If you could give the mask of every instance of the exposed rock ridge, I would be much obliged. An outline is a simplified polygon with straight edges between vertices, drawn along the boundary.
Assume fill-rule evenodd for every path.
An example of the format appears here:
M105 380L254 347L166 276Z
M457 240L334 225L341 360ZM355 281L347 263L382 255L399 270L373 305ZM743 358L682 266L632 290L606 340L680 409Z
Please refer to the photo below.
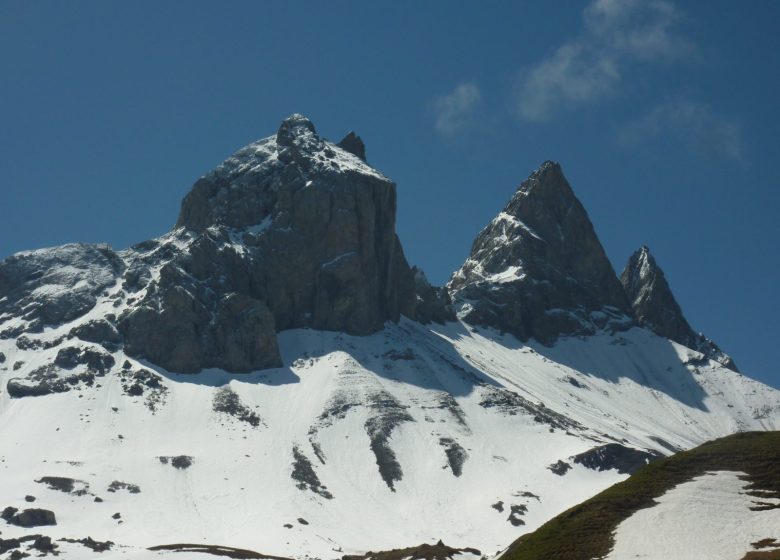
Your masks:
M183 202L177 226L192 238L186 250L164 267L170 273L160 276L157 289L140 300L143 311L131 310L121 321L131 355L146 357L156 353L156 363L176 370L196 371L204 366L246 371L280 364L273 333L284 329L306 327L364 335L381 329L385 321L397 321L402 313L413 317L415 304L414 280L395 232L396 195L395 184L351 153L321 138L310 120L296 113L282 123L276 135L242 148L213 171L198 180ZM185 332L207 333L205 340L190 335L184 355L198 354L196 347L215 350L183 364L166 346L160 354L154 346L162 333L156 326L167 315L176 323L179 316L186 316ZM227 349L234 354L237 368L223 359ZM262 347L246 348L256 340L264 340ZM181 292L182 286L194 286L187 296ZM176 315L165 312L176 304Z
M418 304L414 277L395 232L396 184L365 163L365 147L359 136L348 135L342 148L320 137L310 119L296 113L283 121L276 134L242 148L196 182L183 201L174 231L116 254L108 246L73 245L17 255L0 263L0 319L16 318L3 334L6 338L65 324L90 312L101 298L109 298L115 309L99 331L72 335L86 341L123 348L132 357L145 359L172 372L196 372L208 367L243 373L281 364L275 333L284 329L307 327L364 335L380 330L386 321L397 321L402 313L413 318ZM94 340L108 332L110 340Z
M712 341L691 328L674 296L662 270L658 265L647 246L643 246L632 255L621 275L620 279L633 310L634 315L640 326L647 328L659 335L689 347L733 370L738 371L737 367L733 360Z
M545 344L552 343L558 336L592 334L603 328L620 329L630 325L630 308L614 271L597 237L585 210L574 194L558 163L547 161L523 182L505 208L475 239L469 258L452 277L448 285L461 317L469 323L491 326L513 334L522 340L534 338Z

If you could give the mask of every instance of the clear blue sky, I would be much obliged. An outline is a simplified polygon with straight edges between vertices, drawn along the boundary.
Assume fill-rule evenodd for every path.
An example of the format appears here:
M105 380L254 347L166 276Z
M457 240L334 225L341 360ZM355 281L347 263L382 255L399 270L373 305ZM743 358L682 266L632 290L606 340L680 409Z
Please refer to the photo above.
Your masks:
M132 2L0 1L0 258L19 250L77 241L108 242L118 249L167 231L175 221L180 200L196 178L247 142L273 134L282 118L295 111L309 115L323 135L334 140L353 128L366 140L368 160L398 183L398 231L410 262L423 266L433 282L442 283L462 263L477 232L500 210L522 179L545 159L559 161L590 216L618 273L635 248L648 243L667 276L690 322L721 345L748 374L780 388L777 348L779 307L778 276L780 124L780 2L594 0L590 2Z

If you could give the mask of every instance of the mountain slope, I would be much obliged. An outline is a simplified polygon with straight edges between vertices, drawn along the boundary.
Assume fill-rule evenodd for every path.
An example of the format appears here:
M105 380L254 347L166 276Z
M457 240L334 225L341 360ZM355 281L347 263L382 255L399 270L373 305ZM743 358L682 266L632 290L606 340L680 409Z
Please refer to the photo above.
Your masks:
M755 550L780 552L780 432L739 433L714 441L647 466L629 478L555 518L533 533L520 537L500 558L508 560L578 559L667 558L693 559L698 558L718 559L763 557Z
M58 538L92 537L138 547L182 541L227 544L283 556L332 558L347 553L407 546L440 538L456 546L472 546L490 554L568 507L625 477L608 455L592 461L593 451L608 445L664 453L738 430L780 428L780 394L711 362L703 366L695 353L641 329L583 340L563 339L553 349L537 344L524 345L490 330L475 332L461 324L427 327L405 320L366 338L306 329L281 332L280 347L285 367L240 376L214 370L192 375L172 374L114 353L117 363L127 359L130 366L97 378L95 384L48 396L16 398L0 393L3 506L24 507L24 495L37 496L36 505L56 512L58 525L46 533ZM88 484L86 495L65 494L34 481L62 476ZM140 494L107 491L115 481L139 486ZM17 358L46 361L45 352L16 352ZM174 457L188 457L189 468L175 468ZM3 529L3 536L26 533L11 526ZM4 382L15 374L10 368L0 373ZM110 517L121 512L122 525Z
M356 135L336 146L319 136L309 120L296 114L284 121L276 135L248 145L198 181L183 203L177 226L170 233L119 252L106 246L77 244L20 253L0 262L0 508L51 510L58 525L29 528L0 522L1 539L29 536L32 530L53 538L113 540L112 554L142 558L170 554L145 548L180 543L232 546L281 557L327 558L437 542L494 553L564 510L624 478L648 461L738 431L780 428L780 393L727 368L716 360L640 326L583 210L557 165L545 163L478 239L475 260L455 275L450 290L430 286L420 270L408 266L395 233L395 184L364 162L365 148ZM64 554L85 545L57 541ZM485 311L486 321L466 312L467 306ZM500 314L502 300L518 313Z

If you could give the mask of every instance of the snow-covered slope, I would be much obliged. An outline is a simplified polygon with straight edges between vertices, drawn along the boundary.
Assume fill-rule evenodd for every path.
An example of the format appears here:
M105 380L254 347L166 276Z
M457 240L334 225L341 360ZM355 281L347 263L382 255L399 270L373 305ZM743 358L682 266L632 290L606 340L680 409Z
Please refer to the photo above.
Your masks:
M494 553L562 511L622 479L648 461L735 431L780 429L780 393L640 326L587 216L557 164L546 163L520 186L505 210L479 236L472 255L446 288L430 287L420 269L409 268L395 232L395 184L365 162L365 151L356 137L335 145L319 137L309 119L293 114L273 136L247 146L198 181L184 200L177 226L166 235L117 252L104 245L74 244L22 253L0 261L0 510L0 558L9 538L37 533L52 537L116 542L105 554L144 558L172 553L146 551L149 546L183 543L227 545L278 556L327 558L437 542ZM76 557L94 554L82 544L59 541L61 552Z
M431 327L405 320L367 338L306 329L281 332L280 343L285 367L240 376L212 370L197 374L171 374L114 352L114 360L130 372L146 370L160 375L159 386L133 390L122 371L97 378L93 387L80 385L65 393L15 399L0 393L0 505L24 509L26 495L36 496L35 506L54 511L58 526L35 529L54 537L91 538L140 547L179 542L226 544L282 556L326 558L435 540L495 553L518 536L626 476L614 469L603 471L575 462L572 457L609 442L665 453L739 430L780 428L780 394L641 328L583 339L562 339L553 347L521 344L511 337L457 323ZM2 340L0 351L26 363L16 371L6 363L0 373L2 385L55 350L19 350ZM48 487L43 477L65 477L79 481L70 493ZM3 527L3 537L30 533L30 529ZM173 458L184 456L189 466L179 469Z
M615 534L615 546L605 560L632 560L638 558L655 558L671 560L728 560L742 558L749 551L764 548L775 549L776 546L753 546L757 543L780 540L780 499L773 497L756 497L750 495L745 473L725 471L714 471L682 484L660 497L654 507L638 511L619 525Z
M780 551L780 431L735 433L647 465L630 477L552 519L538 530L520 537L499 556L503 560L625 560L639 558L651 560L745 560L777 558Z

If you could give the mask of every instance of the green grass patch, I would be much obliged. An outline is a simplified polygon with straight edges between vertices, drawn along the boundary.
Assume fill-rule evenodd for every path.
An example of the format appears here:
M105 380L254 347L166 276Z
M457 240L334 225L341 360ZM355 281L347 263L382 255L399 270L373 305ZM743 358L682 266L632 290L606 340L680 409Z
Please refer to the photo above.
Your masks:
M653 506L657 498L676 486L710 471L740 471L746 473L749 484L747 493L754 497L780 497L780 432L745 432L715 440L688 451L681 452L643 467L628 479L611 487L603 492L555 517L536 531L521 537L511 545L501 560L590 560L607 555L614 546L613 534L619 524L640 509ZM752 559L780 559L776 551L754 551L744 558Z

